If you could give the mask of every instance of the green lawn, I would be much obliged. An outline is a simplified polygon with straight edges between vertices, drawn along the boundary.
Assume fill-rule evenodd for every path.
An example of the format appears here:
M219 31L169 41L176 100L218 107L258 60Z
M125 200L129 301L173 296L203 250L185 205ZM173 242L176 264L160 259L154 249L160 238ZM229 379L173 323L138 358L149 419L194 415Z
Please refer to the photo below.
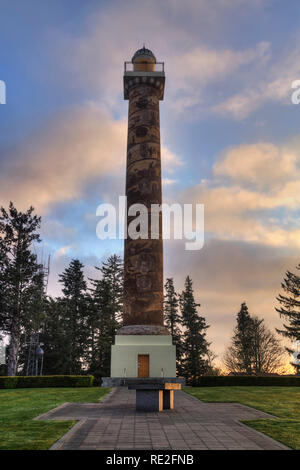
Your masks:
M233 386L231 387L205 387L185 388L186 392L205 402L238 402L272 414L281 419L278 420L257 420L245 421L246 424L264 433L294 449L300 449L300 387L259 387Z
M33 418L52 409L65 402L98 402L110 389L92 387L90 388L57 388L0 390L0 449L19 450L23 449L34 450L46 450L73 426L74 421L32 421ZM280 420L263 420L247 421L246 424L268 435L294 449L300 449L300 388L296 387L202 387L200 388L186 388L185 391L203 401L212 402L238 402L272 414L278 416Z
M52 388L30 389L10 389L0 390L0 450L47 450L54 443L74 425L76 421L32 421L33 418L54 408L65 402L97 402L111 389L96 387L89 388Z

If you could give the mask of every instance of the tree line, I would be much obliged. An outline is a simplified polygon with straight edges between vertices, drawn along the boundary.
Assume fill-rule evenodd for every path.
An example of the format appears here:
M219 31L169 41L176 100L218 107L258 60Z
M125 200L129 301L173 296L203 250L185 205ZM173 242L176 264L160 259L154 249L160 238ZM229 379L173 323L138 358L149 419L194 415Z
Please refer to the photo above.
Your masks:
M15 375L28 373L28 351L32 335L38 334L40 342L45 348L43 374L74 374L91 373L97 377L110 376L110 356L115 334L122 325L123 295L123 261L118 255L112 255L99 266L95 267L95 278L85 279L83 264L77 259L71 260L70 265L58 276L62 294L56 298L48 296L45 291L45 272L33 249L33 245L41 242L40 234L41 218L36 215L32 206L25 212L19 212L11 202L8 209L1 207L0 218L0 336L9 335L6 364L2 368L0 375ZM213 365L215 356L207 339L206 334L209 327L204 316L199 313L200 304L196 304L192 279L187 275L182 293L176 293L173 278L166 279L164 310L165 322L176 346L177 373L192 382L201 374L217 374L221 371ZM284 350L274 333L268 329L263 320L249 314L247 306L244 302L236 318L236 325L231 343L226 350L224 361L226 368L233 373L257 374L275 372L284 361ZM292 340L300 340L300 277L288 271L282 285L285 295L279 294L277 311L285 320L283 328L277 332ZM300 367L294 366L298 374Z

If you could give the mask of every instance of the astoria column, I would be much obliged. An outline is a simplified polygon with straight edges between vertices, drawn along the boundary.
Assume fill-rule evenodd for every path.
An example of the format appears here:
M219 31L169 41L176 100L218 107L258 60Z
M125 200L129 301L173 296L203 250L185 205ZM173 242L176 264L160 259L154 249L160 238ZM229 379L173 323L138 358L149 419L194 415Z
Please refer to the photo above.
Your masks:
M163 314L163 248L161 212L159 216L159 226L154 229L151 225L151 208L152 204L161 205L162 199L160 132L159 103L164 97L165 76L163 63L158 63L152 51L143 47L134 54L131 62L125 62L124 81L124 99L129 100L126 181L127 210L136 204L141 204L148 209L148 239L144 236L131 238L128 232L124 247L124 317L122 328L118 331L112 351L111 377L125 376L130 377L162 376L171 377L176 376L176 355L175 348L172 344L172 338L164 325ZM139 213L127 217L127 229Z
M156 64L155 56L149 49L143 48L135 53L129 66L133 71L125 70L124 79L124 98L129 100L127 154L126 185L127 208L136 204L143 204L148 209L148 239L137 238L133 239L128 235L125 241L124 256L124 326L118 334L168 334L163 325L163 248L161 214L159 216L159 230L153 239L151 220L151 204L162 204L159 101L163 99L165 79L163 64ZM135 216L127 216L127 229ZM159 71L154 70L159 67Z

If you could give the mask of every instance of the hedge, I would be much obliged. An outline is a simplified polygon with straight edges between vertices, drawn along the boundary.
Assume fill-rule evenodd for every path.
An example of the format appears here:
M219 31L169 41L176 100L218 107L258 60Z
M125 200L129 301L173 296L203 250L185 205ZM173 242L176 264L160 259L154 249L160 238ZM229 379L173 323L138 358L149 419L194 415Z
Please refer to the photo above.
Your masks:
M0 377L0 389L30 388L58 387L92 387L94 378L92 375L54 375L52 376L16 376L8 377L10 376Z
M201 376L194 380L187 380L187 384L197 387L205 387L228 386L300 386L300 376Z

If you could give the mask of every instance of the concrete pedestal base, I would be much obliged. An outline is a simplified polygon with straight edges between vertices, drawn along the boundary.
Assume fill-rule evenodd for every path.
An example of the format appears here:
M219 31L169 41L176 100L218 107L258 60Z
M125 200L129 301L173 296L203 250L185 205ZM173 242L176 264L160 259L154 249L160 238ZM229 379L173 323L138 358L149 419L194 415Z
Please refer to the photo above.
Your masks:
M112 346L111 367L111 378L125 378L129 377L134 378L139 376L138 369L138 355L149 355L149 377L176 377L176 352L175 347L172 343L172 337L169 335L117 335L115 338L115 345Z

